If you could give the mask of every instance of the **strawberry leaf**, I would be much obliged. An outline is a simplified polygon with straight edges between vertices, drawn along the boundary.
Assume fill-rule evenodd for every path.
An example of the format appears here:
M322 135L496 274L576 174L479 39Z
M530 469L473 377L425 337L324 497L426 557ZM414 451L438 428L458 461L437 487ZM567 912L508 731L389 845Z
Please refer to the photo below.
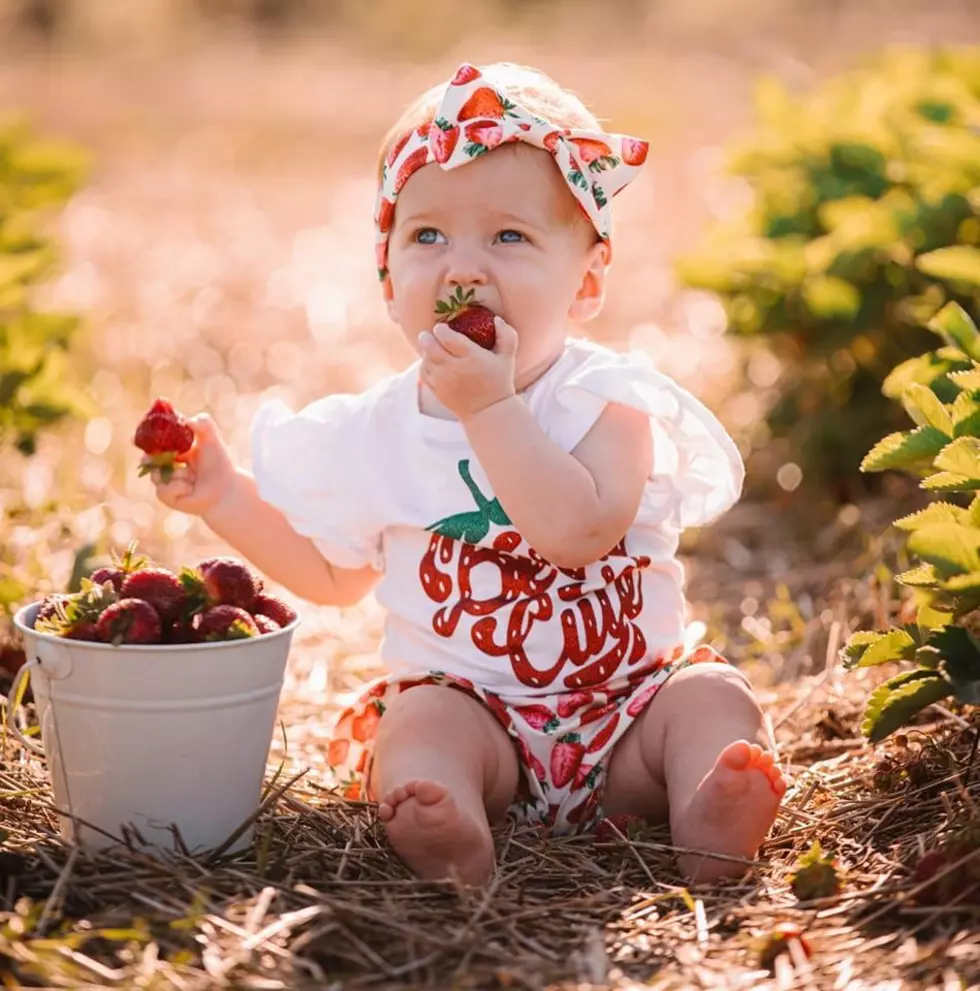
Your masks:
M927 645L937 651L941 659L940 669L951 682L963 681L980 682L980 643L965 628L957 626L947 626L928 637Z
M927 324L928 328L941 337L950 345L955 347L976 361L980 361L980 334L967 312L958 303L949 302ZM932 252L933 262L937 252ZM920 256L919 261L930 256Z
M908 587L931 588L938 587L939 577L934 567L928 564L922 564L895 576L896 581Z
M946 374L949 379L957 388L963 390L964 395L980 390L980 367L976 366L968 370L951 371Z
M906 469L931 466L933 459L950 443L949 436L933 426L921 426L909 432L898 432L890 434L877 443L861 462L860 468L861 472L877 472L892 469Z
M925 508L895 521L893 525L899 529L911 532L936 523L967 523L967 510L949 503L940 501L932 503Z
M920 271L949 283L972 290L980 289L980 249L970 245L958 244L940 248L917 257L914 264ZM960 307L958 315L955 311L945 319L947 324L961 324L964 316L968 326L973 326ZM975 338L976 334L975 327L973 333Z
M963 436L957 439L943 448L934 461L934 466L941 471L964 476L980 482L980 438Z
M918 645L914 637L907 630L893 629L886 632L861 631L852 635L841 651L841 658L846 668L870 667L897 660L913 660Z
M862 723L862 733L873 743L878 743L907 723L916 714L923 709L950 696L953 690L952 685L941 675L929 669L917 669L899 674L885 682L872 692L868 699Z
M950 411L927 385L912 383L906 387L902 395L902 404L911 419L919 426L932 426L951 439L953 432L953 423Z
M939 523L926 526L912 533L908 541L909 550L927 562L934 565L944 577L976 571L980 571L980 531L968 526L952 523Z
M923 480L921 484L922 488L929 491L944 492L966 492L980 490L980 480L971 478L967 476L950 472L939 472Z

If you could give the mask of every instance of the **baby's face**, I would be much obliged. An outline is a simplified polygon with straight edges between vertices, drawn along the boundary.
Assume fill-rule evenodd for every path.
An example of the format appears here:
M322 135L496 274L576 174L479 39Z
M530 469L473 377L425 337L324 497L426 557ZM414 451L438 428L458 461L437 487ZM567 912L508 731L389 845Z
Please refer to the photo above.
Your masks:
M389 276L384 285L390 313L415 347L418 335L437 324L436 302L449 296L457 286L474 290L475 299L515 327L519 337L516 370L518 379L533 378L534 370L546 368L562 350L569 320L587 320L601 307L607 247L597 242L594 228L580 212L552 157L543 150L516 144L497 149L449 172L430 164L414 173L400 192L389 242Z

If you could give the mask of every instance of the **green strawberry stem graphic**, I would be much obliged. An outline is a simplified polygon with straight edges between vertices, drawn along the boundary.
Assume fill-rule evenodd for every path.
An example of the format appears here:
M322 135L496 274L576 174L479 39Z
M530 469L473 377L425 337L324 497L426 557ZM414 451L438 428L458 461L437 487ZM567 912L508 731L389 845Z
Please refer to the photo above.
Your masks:
M485 538L489 532L491 524L502 526L510 525L511 521L496 498L488 500L475 483L469 469L469 461L465 459L458 462L457 469L477 505L477 511L464 512L443 519L427 527L426 530L453 539L463 540L474 544Z

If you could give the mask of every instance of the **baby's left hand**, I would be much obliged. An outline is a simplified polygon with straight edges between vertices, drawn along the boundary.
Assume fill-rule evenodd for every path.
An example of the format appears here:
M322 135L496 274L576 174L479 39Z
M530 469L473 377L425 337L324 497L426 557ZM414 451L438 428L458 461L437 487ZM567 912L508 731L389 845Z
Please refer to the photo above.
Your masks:
M441 403L463 421L515 393L514 381L515 361L518 339L516 331L500 317L495 317L496 345L491 353L443 323L436 324L432 331L419 334L419 344L422 356L421 378Z

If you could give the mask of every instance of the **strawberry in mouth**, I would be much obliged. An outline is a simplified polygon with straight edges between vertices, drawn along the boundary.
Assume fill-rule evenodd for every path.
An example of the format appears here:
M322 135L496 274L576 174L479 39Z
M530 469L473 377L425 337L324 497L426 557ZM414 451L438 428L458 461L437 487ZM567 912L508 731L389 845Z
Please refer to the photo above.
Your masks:
M493 351L496 341L496 334L494 322L495 316L491 310L475 301L475 291L471 289L464 293L462 286L457 286L455 292L445 300L440 300L436 307L436 315L449 325L451 329L462 334L484 349Z

